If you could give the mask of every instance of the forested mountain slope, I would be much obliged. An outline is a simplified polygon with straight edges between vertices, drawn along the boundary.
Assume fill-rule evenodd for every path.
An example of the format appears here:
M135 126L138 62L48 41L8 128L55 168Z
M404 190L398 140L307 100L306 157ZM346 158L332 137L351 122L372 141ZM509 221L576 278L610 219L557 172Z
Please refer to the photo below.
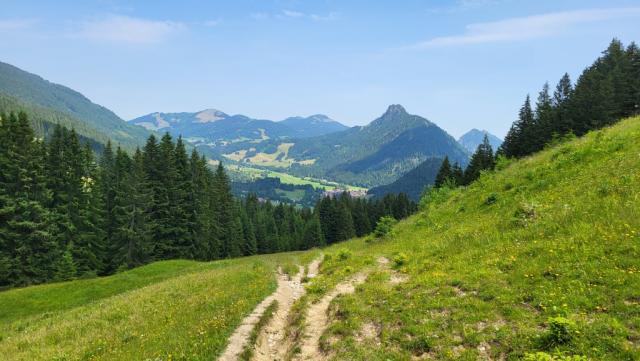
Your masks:
M94 103L78 92L62 85L52 83L34 74L29 73L9 64L0 62L0 94L7 95L22 102L27 106L36 106L41 109L49 109L61 113L85 123L87 127L94 129L104 137L108 137L113 141L129 149L134 149L136 145L143 145L146 138L149 134L145 129L128 124L107 108Z
M300 176L311 176L333 180L345 183L366 186L373 186L392 182L404 173L414 168L427 158L448 156L453 160L463 163L468 161L468 152L452 137L432 122L419 116L410 114L400 105L391 105L384 114L366 126L358 126L343 131L322 136L309 138L302 141L289 140L285 152L278 154L271 152L278 152L284 144L279 142L267 142L251 152L244 153L236 160L257 165L255 157L256 152L263 155L276 154L281 163L270 162L264 165L271 166L286 166L290 172Z
M443 159L438 157L433 157L427 159L415 168L411 170L392 183L370 189L367 193L376 197L381 197L387 194L405 193L412 199L418 201L424 190L427 186L433 185L439 169L442 163Z

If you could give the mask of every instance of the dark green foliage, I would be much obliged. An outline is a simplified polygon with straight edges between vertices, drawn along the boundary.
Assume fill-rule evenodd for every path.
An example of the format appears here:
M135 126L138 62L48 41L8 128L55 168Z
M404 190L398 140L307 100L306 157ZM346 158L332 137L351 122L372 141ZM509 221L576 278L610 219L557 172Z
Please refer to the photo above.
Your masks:
M549 85L545 83L536 103L535 111L532 110L528 96L520 112L518 120L513 124L499 152L508 157L522 157L537 152L556 139L569 134L582 135L590 131L610 125L623 118L638 114L640 103L640 57L637 45L633 42L625 49L621 42L614 39L600 57L579 76L574 88L568 74L564 74L558 83L552 98L549 94Z
M17 114L13 113L8 115L0 115L0 264L0 268L4 268L7 272L0 275L0 286L13 285L26 285L44 282L53 278L58 258L60 257L60 248L54 236L56 231L52 221L52 215L47 206L51 201L51 193L46 187L44 166L46 150L42 143L34 139L34 134L24 113Z
M460 168L454 168L452 172L452 178L456 183L458 185L463 184L467 185L479 178L482 171L489 170L493 170L495 167L495 160L493 150L486 135L485 136L483 142L478 147L474 154L472 156L468 167L466 168L462 177L462 183L460 183Z
M374 231L374 236L377 238L381 238L389 234L396 222L397 222L395 218L388 216L387 216L380 218L380 219Z
M453 176L451 165L449 161L448 157L445 157L441 164L440 168L436 176L434 185L437 189L438 188L444 185L448 180L452 179L452 174Z
M383 220L388 223L388 219L400 220L407 217L417 211L417 205L404 194L395 195L390 193L379 199L368 199L353 198L346 192L338 197L326 197L317 202L315 210L321 226L321 231L327 244L336 243L355 236L363 236L372 232L378 227Z
M542 346L546 349L551 350L555 347L570 343L575 337L577 333L577 328L576 323L566 318L558 316L549 318L548 323L548 331L541 337Z
M58 125L52 132L48 142L37 141L26 114L0 116L0 287L31 284L110 274L158 260L177 258L206 260L317 247L370 233L380 217L405 218L417 209L406 195L388 196L378 200L353 199L347 194L340 197L322 199L313 211L282 203L274 205L250 194L243 200L236 200L231 192L229 179L221 163L214 172L208 167L206 159L194 150L189 157L181 138L175 141L166 133L159 142L152 134L143 149L137 149L133 156L108 141L97 163L89 145L83 145L75 131Z

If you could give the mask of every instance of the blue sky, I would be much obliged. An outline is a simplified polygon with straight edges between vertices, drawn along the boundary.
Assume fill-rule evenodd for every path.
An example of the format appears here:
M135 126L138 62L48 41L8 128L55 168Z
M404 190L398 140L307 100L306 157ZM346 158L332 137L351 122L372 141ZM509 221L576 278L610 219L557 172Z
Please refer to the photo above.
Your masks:
M640 40L640 1L572 1L465 0L439 1L296 1L291 0L233 1L55 1L0 1L0 60L77 90L126 119L157 111L195 111L213 107L232 114L241 113L255 118L280 119L295 115L325 114L348 125L365 124L377 117L392 103L402 103L408 111L434 121L456 137L473 127L483 128L503 137L528 92L535 95L546 80L553 86L566 70L575 80L615 36L625 43Z

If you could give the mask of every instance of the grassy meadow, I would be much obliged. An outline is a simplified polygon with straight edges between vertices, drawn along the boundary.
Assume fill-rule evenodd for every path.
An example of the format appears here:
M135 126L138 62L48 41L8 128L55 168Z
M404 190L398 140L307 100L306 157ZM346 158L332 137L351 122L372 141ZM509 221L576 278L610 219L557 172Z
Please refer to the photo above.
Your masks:
M169 261L159 262L108 277L73 281L11 290L0 293L0 353L5 360L213 360L224 348L228 337L246 314L276 288L274 270L280 264L286 269L294 269L293 264L305 264L316 256L317 252L297 252L203 263L188 261Z
M501 164L502 171L483 175L480 180L465 189L439 191L423 202L421 212L396 226L391 234L382 239L359 239L330 247L319 277L311 282L309 295L301 303L314 301L339 281L360 270L373 270L368 279L354 294L337 298L329 311L336 319L321 340L323 349L336 360L490 359L495 360L579 360L581 355L591 360L640 360L640 118L636 117L622 122L618 125L554 147L537 155L509 164ZM390 260L389 267L379 267L376 261L382 255ZM394 277L403 281L390 282Z

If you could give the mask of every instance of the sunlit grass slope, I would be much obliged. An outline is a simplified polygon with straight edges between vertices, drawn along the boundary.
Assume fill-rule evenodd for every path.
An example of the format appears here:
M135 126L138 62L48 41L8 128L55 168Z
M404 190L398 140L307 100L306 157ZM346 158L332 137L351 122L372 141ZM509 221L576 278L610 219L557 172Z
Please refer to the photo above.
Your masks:
M275 289L274 269L281 264L285 270L293 269L292 265L308 262L316 254L310 252L269 255L206 263L187 261L168 261L156 263L109 277L38 286L0 292L0 360L213 360L223 349L229 336L243 317L251 311L256 304Z
M337 318L322 339L324 348L337 360L483 359L514 360L527 357L527 353L542 352L557 356L585 355L590 360L640 360L640 117L625 120L615 126L557 146L532 157L507 165L493 174L487 174L467 189L442 191L434 195L423 211L398 225L389 237L375 241L356 240L330 248L322 270L324 275L313 281L310 296L321 293L349 274L367 268L376 270L354 294L339 298L330 312ZM378 266L375 259L383 255L391 260L389 268ZM398 284L389 283L390 276L398 277L398 271L408 279Z

